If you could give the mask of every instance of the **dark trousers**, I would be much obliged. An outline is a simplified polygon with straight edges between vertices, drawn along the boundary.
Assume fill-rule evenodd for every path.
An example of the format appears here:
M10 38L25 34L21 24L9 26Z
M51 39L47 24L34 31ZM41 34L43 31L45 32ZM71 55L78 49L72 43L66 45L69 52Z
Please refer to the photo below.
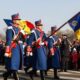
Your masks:
M52 69L54 70L54 79L59 79L58 74L57 68ZM47 73L49 69L48 69L45 71L45 75L47 75Z
M44 71L42 70L40 70L40 74L41 80L45 80L44 73Z
M54 77L55 77L59 76L57 74L57 70L58 69L54 68Z
M13 78L16 80L19 80L17 73L17 71L13 70L8 70L3 74L4 80L7 80L8 77L12 75L10 74L13 74Z
M36 72L37 74L37 70L33 70L31 71L30 72L30 76L31 80L34 80L34 78L33 78L35 74ZM44 74L44 70L40 70L40 76L41 80L45 80Z
M68 67L68 58L66 57L62 57L61 60L61 70L67 71Z

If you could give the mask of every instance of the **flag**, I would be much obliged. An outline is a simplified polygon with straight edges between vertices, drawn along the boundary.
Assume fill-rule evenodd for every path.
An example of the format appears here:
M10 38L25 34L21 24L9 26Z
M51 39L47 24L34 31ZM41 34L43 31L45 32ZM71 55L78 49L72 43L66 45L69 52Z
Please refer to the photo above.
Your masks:
M3 19L7 26L12 26L11 23L12 25L12 20L8 19Z
M76 16L75 16L68 21L69 24L74 31L78 30L79 28L80 30L80 11L77 15L76 13Z
M21 29L19 30L25 30L23 31L27 34L30 34L32 29L34 28L34 26L31 22L24 20L16 20L16 23L20 26L17 26ZM8 27L11 26L12 26L12 20L8 19L4 19L5 22Z
M26 34L30 34L32 29L34 29L34 26L31 22L23 20L18 20L17 22L19 25L19 27L22 31L23 29Z
M77 14L72 18L68 21L68 22L70 26L73 30L77 39L80 40L80 12Z
M75 33L76 39L80 41L80 29L78 29Z

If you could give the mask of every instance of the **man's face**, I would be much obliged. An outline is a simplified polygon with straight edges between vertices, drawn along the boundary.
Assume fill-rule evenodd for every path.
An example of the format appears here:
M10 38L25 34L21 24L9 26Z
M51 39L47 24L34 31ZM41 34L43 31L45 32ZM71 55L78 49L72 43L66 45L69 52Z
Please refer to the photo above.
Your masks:
M63 39L66 39L68 37L64 36L63 35Z
M19 25L19 20L13 20L13 24L17 26Z
M41 29L42 29L43 26L36 26Z
M56 35L57 33L58 32L54 32L57 30L53 30L52 32L51 30L51 34Z
M13 20L14 25L15 24L18 24L20 20Z

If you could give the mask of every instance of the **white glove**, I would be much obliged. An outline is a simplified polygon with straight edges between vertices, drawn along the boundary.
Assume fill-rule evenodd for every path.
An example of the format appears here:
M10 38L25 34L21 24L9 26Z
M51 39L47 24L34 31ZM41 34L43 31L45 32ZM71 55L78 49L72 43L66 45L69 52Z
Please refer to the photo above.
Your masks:
M19 31L24 35L25 35L25 34L24 30Z
M44 42L40 42L39 45L44 45Z

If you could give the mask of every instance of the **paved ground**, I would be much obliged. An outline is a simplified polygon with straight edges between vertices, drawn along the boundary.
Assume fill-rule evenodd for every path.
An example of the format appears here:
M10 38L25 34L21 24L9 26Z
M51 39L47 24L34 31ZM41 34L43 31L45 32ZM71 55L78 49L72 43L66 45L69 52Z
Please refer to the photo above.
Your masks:
M74 71L68 70L68 72L59 72L58 75L60 76L60 80L80 80L80 71ZM18 72L20 79L21 80L31 80L28 75L26 75L24 71L20 71ZM48 76L45 77L46 80L54 80L53 77L53 71L51 70L48 71ZM3 80L2 74L4 73L2 72L5 72L4 66L0 66L0 80ZM40 80L40 79L39 75L38 77L35 77L34 80ZM13 80L15 79L11 79L13 78L11 77L7 80Z

